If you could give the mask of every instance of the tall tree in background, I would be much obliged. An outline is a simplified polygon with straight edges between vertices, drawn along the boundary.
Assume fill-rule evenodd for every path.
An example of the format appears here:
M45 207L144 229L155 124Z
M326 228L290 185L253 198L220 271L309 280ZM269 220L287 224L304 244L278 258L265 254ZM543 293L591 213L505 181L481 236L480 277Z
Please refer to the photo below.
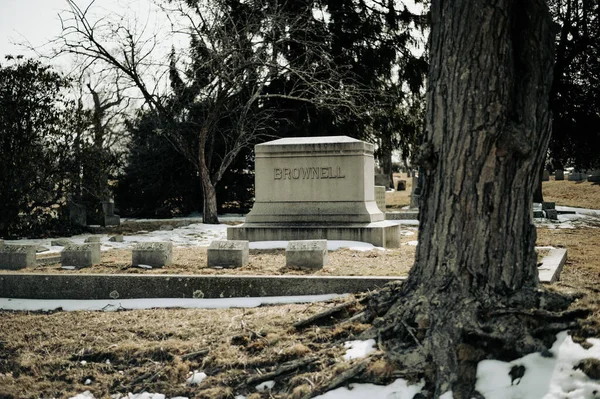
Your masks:
M581 169L600 168L600 98L600 2L591 0L550 0L550 5L553 17L560 27L557 37L556 65L554 71L554 78L551 95L551 106L553 113L553 132L550 144L550 156L556 169L571 166Z
M33 223L37 223L36 218L58 209L52 207L63 202L68 194L70 171L69 167L71 139L71 116L74 111L73 105L65 97L69 82L57 72L35 60L7 57L6 62L0 65L0 237L5 237L14 232L19 224L19 215L24 215Z
M407 281L394 289L391 297L386 290L374 299L372 317L383 316L375 321L373 335L378 336L389 357L406 370L419 371L426 381L431 396L437 398L450 390L457 399L473 398L477 362L486 356L508 359L544 349L554 340L557 331L567 328L574 314L552 313L566 309L570 301L539 288L535 252L536 233L530 210L538 170L544 159L550 137L549 95L551 90L554 42L553 22L543 0L507 0L492 2L470 0L440 1L432 1L432 24L429 42L431 62L427 88L426 137L418 158L424 178L420 207L419 241L415 262Z

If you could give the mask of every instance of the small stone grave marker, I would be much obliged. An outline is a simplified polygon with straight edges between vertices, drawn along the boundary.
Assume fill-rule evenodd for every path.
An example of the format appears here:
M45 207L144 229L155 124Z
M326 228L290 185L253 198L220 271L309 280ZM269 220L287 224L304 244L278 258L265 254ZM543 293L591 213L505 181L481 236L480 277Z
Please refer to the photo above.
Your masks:
M556 169L558 170L555 170L555 180L558 181L563 181L565 176L564 174L564 170L560 169Z
M87 244L71 244L65 247L61 252L61 264L64 266L73 266L76 268L90 267L101 262L100 249L101 243L89 243Z
M86 243L101 243L102 237L103 236L89 236L91 237L87 237L84 241Z
M550 174L548 170L544 169L542 179L542 181L549 181L550 179Z
M162 267L172 264L172 243L168 242L149 242L145 243L138 243L132 250L132 266L147 265L154 267Z
M249 245L248 241L242 240L229 240L227 241L221 240L212 241L208 249L207 263L209 267L222 267L231 268L242 267L248 263L249 251Z
M289 241L286 251L286 267L296 267L314 269L322 269L327 263L327 240L300 240L296 241Z
M9 270L16 270L36 266L36 253L37 245L5 245L0 248L0 269Z
M65 247L69 245L73 244L73 242L67 239L65 239L59 238L61 239L51 240L51 246L60 246Z

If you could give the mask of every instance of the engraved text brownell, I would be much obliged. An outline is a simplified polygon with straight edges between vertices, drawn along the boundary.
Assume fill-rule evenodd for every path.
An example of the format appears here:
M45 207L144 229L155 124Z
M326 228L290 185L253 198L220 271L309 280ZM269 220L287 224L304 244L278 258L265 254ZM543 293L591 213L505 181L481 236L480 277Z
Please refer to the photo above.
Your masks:
M295 168L274 168L274 180L287 179L330 179L345 178L345 174L342 174L341 167L337 166L338 167L317 167Z

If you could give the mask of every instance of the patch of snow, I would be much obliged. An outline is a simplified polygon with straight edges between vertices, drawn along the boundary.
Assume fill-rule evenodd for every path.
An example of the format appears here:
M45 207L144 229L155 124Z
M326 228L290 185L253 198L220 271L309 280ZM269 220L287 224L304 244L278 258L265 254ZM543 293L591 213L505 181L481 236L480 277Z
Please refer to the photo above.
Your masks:
M347 348L346 354L342 357L346 360L350 360L353 359L362 358L375 351L376 349L376 343L374 339L370 339L365 341L358 340L352 341L348 341L344 343L344 347Z
M330 300L347 296L347 294L340 295L336 294L328 294L326 295L284 296L276 297L259 297L203 299L189 298L150 298L134 299L108 300L42 300L26 299L0 298L0 309L5 310L32 311L48 311L60 308L64 311L76 311L80 310L95 311L114 311L122 309L183 308L203 308L207 309L226 308L250 308L270 304L306 303Z
M187 385L197 385L201 383L207 376L204 372L199 372L195 369L192 374L186 381Z
M524 398L564 399L562 398L583 399L594 397L593 392L600 392L600 382L589 379L582 371L573 369L582 359L591 357L600 359L600 339L587 339L593 346L587 350L572 341L571 337L565 332L557 333L557 339L550 350L552 357L544 357L538 353L533 353L511 362L504 362L493 360L485 360L478 364L476 389L488 399ZM514 366L524 366L524 373L522 377L513 381L509 373Z
M82 365L86 365L87 363L87 361L85 360L83 360L79 363Z
M400 235L405 236L411 236L415 234L415 232L407 230L402 230L400 233Z
M153 267L149 265L141 264L137 264L139 265L135 266L143 269L152 269Z
M85 391L85 392L78 394L75 396L68 398L71 399L95 399L93 394L89 391Z
M363 399L367 398L372 399L410 399L420 392L425 383L420 381L418 384L410 385L403 379L398 379L391 384L386 386L370 384L351 384L349 389L346 387L339 388L313 398L314 399Z
M62 266L61 268L67 270L74 270L77 268L74 266L70 266L64 265L66 266Z
M92 380L88 378L88 379L85 380L84 385L90 385L92 382Z
M411 246L416 246L418 245L418 241L409 241L405 244Z
M452 391L448 391L441 395L439 399L453 399L453 393Z
M256 386L255 389L260 392L262 392L270 390L274 387L275 383L275 381L271 380L270 381L266 381Z

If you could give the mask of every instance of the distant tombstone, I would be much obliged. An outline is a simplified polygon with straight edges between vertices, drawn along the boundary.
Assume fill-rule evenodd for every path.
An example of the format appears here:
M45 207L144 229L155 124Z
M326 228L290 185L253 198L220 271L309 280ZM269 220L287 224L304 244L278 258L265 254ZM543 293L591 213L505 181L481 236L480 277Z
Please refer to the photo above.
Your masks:
M558 181L563 181L564 179L564 170L562 169L559 169L555 170L555 180Z
M393 179L394 183L394 189L397 191L405 191L406 189L406 180L404 180L399 178L395 178Z
M0 250L3 248L5 244L3 240L0 240Z
M172 243L168 242L149 242L145 243L138 243L132 250L132 266L146 265L154 267L163 267L172 264Z
M249 245L248 241L240 240L231 240L227 241L223 240L219 240L215 241L212 241L208 248L207 259L208 267L221 267L232 268L241 267L247 264L249 256Z
M61 264L64 266L73 266L77 268L91 267L92 266L101 263L100 247L100 243L90 243L86 244L71 244L65 247L61 252Z
M418 203L420 194L420 190L418 178L413 172L412 179L412 188L410 200L410 208L418 208Z
M597 169L593 171L588 175L587 180L590 182L600 182L600 170L598 169Z
M387 211L386 210L386 187L384 186L380 186L376 185L375 187L374 185L375 200L379 209L383 212Z
M31 267L35 267L36 263L36 245L4 245L0 250L0 269L7 270L16 270Z
M584 173L576 172L574 171L568 175L568 181L584 181L586 178L586 174Z
M550 175L548 170L544 169L542 179L542 181L549 181L550 179Z
M104 201L100 203L102 207L101 226L116 226L120 225L120 219L119 215L114 214L114 201Z
M84 241L84 243L101 243L102 239L102 236L98 235L96 236L91 236L87 237Z
M286 251L286 266L313 269L322 269L327 263L327 240L301 240L297 241L289 241Z
M553 209L547 209L543 211L545 215L546 218L552 220L558 220L558 215L557 210Z
M78 226L86 226L87 222L86 209L84 205L74 203L70 202L68 206L69 214L69 219L72 224Z
M375 186L382 186L387 187L388 183L388 176L384 174L375 174L374 178Z

